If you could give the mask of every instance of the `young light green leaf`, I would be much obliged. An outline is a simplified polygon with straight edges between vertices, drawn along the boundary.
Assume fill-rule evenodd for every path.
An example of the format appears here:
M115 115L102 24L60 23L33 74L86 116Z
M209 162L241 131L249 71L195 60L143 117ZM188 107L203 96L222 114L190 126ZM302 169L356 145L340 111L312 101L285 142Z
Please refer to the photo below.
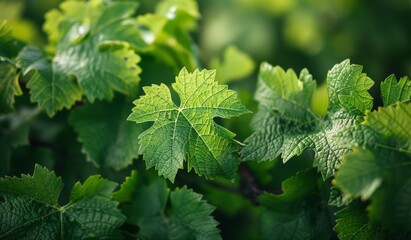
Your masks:
M393 74L389 76L381 83L381 92L383 104L385 107L396 104L396 103L409 101L411 98L411 81L407 76L403 77L398 81L394 74Z
M378 111L375 111L367 113L364 124L368 125L372 130L378 133L387 138L392 137L403 143L402 148L409 150L411 153L411 130L410 126L411 120L411 104L401 103L396 105L383 108L379 108Z
M146 29L142 31L142 37L147 45L146 51L151 55L153 55L160 61L165 62L176 69L178 71L183 66L190 70L194 70L198 64L196 57L196 53L193 47L194 43L189 32L194 30L197 25L197 21L200 16L197 4L197 2L193 0L162 0L157 6L154 14L151 13L138 16L138 23Z
M216 79L220 84L226 83L244 78L251 74L254 70L255 64L251 57L246 54L238 49L234 46L230 46L226 48L223 54L223 58L220 60L217 58L210 60L210 67L217 70Z
M289 141L288 139L308 131L313 130L317 116L313 114L310 108L310 101L306 100L311 98L315 87L315 82L306 70L302 71L298 79L294 71L290 69L286 72L280 67L273 67L267 63L263 63L260 68L259 78L255 97L260 102L259 111L255 116L252 123L253 128L256 130L246 141L247 146L242 151L243 160L252 160L263 161L272 160L281 154L284 144Z
M22 93L19 83L18 84L19 75L17 72L17 68L5 62L0 59L0 113L11 112L14 108L15 96L19 96L23 94Z
M117 202L111 201L111 193L117 184L101 178L98 176L92 176L87 179L84 184L78 183L73 187L69 203L64 206L59 206L58 199L63 186L62 180L56 176L54 172L52 172L36 164L33 176L23 174L21 178L13 177L0 178L0 195L6 200L0 203L0 238L11 239L28 239L36 236L42 239L86 239L93 238L110 237L113 232L125 219L121 212L117 208Z
M364 73L362 73L362 66L353 64L351 65L348 59L336 65L328 72L327 79L327 83L330 103L328 108L332 111L338 110L342 107L352 114L359 115L363 114L367 110L371 110L373 103L373 99L367 90L375 83Z
M31 101L37 102L42 109L45 109L49 116L53 116L58 111L64 108L70 108L75 102L81 98L81 91L78 85L66 75L57 69L55 62L50 62L42 51L35 47L25 47L20 53L18 57L19 64L23 70L23 75L29 79L27 86L30 90L31 96Z
M173 87L180 97L180 107L173 103L169 89L163 84L144 88L145 95L134 101L135 106L132 113L127 119L139 123L151 121L155 124L149 129L140 135L139 150L143 155L148 168L155 166L160 174L173 181L178 170L182 168L184 160L188 160L188 171L192 168L200 175L210 178L221 176L233 179L239 160L233 152L238 148L233 140L234 134L214 122L213 117L230 118L249 112L240 102L235 92L227 89L227 86L219 85L214 81L215 71L202 70L190 73L184 68L177 77Z
M138 157L138 137L143 130L143 126L134 124L126 121L131 104L124 96L116 96L112 102L98 101L93 103L89 103L82 107L75 109L71 114L69 121L78 134L79 141L83 143L82 151L87 155L87 159L97 166L111 167L117 170L123 169L132 163L133 159Z
M307 70L303 70L298 79L293 70L285 71L279 67L273 67L265 63L260 68L259 80L256 93L256 98L259 102L259 111L254 118L253 125L256 131L245 141L247 145L241 152L244 160L253 160L262 161L273 160L281 154L284 163L294 156L299 155L308 148L312 148L316 153L314 160L314 164L322 174L324 179L331 177L334 174L336 165L340 162L340 157L349 151L350 147L340 145L336 137L339 132L343 132L356 123L356 116L348 112L349 110L338 105L339 109L335 108L331 111L323 118L314 113L311 107L311 100L315 86L315 82ZM337 79L341 82L345 79Z
M45 29L50 37L50 43L55 54L50 62L39 50L31 48L27 49L21 53L19 58L25 74L33 70L33 74L29 75L29 81L28 86L31 90L32 100L39 103L47 112L51 116L64 107L69 108L73 105L75 101L80 99L82 92L91 103L96 99L112 99L115 91L130 95L139 80L139 74L141 70L137 65L141 58L130 48L140 48L143 44L135 21L131 17L137 4L130 2L117 2L94 0L89 2L68 1L61 4L61 10L52 10L46 17ZM78 84L73 80L72 75L76 79Z
M135 22L129 17L133 14L136 4L132 2L114 2L108 1L95 0L88 2L83 2L71 1L62 3L61 6L62 11L54 10L51 15L46 15L45 29L50 35L55 31L59 31L56 46L56 54L53 60L57 71L61 71L65 75L75 75L83 92L91 102L95 99L111 99L113 96L113 90L128 94L131 85L138 83L141 70L137 65L141 58L129 48L129 44L136 48L142 47L143 43ZM49 22L57 22L58 24L52 23L54 27L47 27Z
M14 59L18 53L24 45L23 43L15 39L14 38L12 34L12 29L10 24L5 20L0 20L0 62L4 60L4 58Z

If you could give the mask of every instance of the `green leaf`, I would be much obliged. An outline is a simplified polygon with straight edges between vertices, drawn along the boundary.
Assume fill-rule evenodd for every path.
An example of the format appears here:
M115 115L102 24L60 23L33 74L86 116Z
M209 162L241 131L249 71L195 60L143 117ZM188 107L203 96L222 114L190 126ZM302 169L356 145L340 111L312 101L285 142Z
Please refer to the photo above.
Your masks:
M77 101L81 99L81 91L76 82L71 79L61 71L58 70L55 62L50 62L41 50L35 47L25 47L19 54L17 58L23 70L22 74L29 79L27 86L30 90L32 102L38 102L39 106L46 111L49 116L53 116L58 111L64 108L68 109Z
M4 62L0 58L0 113L9 112L14 110L14 105L15 99L14 101L15 96L19 96L23 94L22 93L19 83L18 84L19 75L17 71L17 68L8 63Z
M0 20L0 61L1 61L5 60L2 58L14 58L18 53L24 45L23 43L15 39L14 38L12 34L12 29L9 23L5 20Z
M132 170L131 175L127 177L126 178L125 180L121 185L119 190L113 193L113 198L115 201L124 202L131 202L132 200L132 195L137 189L138 174L136 170Z
M122 96L117 96L112 102L98 101L93 103L89 103L72 111L69 121L77 133L79 141L83 143L82 151L87 155L87 159L97 166L111 167L117 170L123 169L132 163L132 160L138 157L138 135L143 131L142 126L131 123L126 121L132 103Z
M195 44L192 39L190 32L195 29L197 25L197 21L200 17L197 2L193 0L162 0L157 6L154 14L151 13L138 16L138 22L145 30L142 31L142 37L147 45L146 51L150 54L155 56L160 61L165 62L176 69L176 72L183 67L183 66L190 70L194 70L198 64L196 55Z
M184 68L177 77L172 89L178 93L180 100L180 106L175 105L172 100L170 90L163 84L144 87L145 95L134 101L135 106L132 113L127 119L139 123L150 121L154 123L152 127L140 135L139 150L143 155L148 168L155 166L160 174L173 181L178 170L183 167L184 160L188 160L188 170L193 169L200 175L210 178L221 176L233 178L240 159L233 153L238 147L233 140L234 134L213 122L214 117L228 118L237 116L249 112L239 101L235 92L227 89L227 86L219 85L214 81L215 71L202 70L190 73Z
M338 234L338 238L342 240L352 240L375 239L379 239L383 240L384 238L383 230L381 228L373 226L368 220L366 213L358 204L353 204L348 207L341 210L336 213L336 224L334 229Z
M349 112L352 107L335 106L329 109L328 114L323 118L314 113L311 107L311 100L316 85L308 71L304 69L298 78L292 69L285 71L279 67L273 67L266 63L261 66L256 94L256 98L259 102L259 111L254 118L252 125L256 131L245 141L247 145L241 152L244 161L251 160L262 161L273 160L280 155L285 163L294 156L302 154L307 148L312 148L315 152L314 164L321 173L324 179L331 177L335 173L335 168L340 161L341 157L352 148L339 143L338 135L356 124L356 116ZM346 78L332 76L335 71L331 71L330 84L337 81L349 83ZM339 87L346 87L340 83ZM350 85L346 88L355 88Z
M13 177L0 178L0 195L5 199L0 204L0 220L2 223L0 227L0 237L7 239L33 239L33 235L45 239L83 239L107 237L111 236L114 230L121 225L125 218L117 208L117 202L111 201L111 193L116 186L116 183L103 179L98 176L92 176L87 179L84 184L76 183L72 190L69 203L63 207L59 205L58 200L63 184L61 179L45 168L36 165L34 171L33 176L27 175L22 175L21 178Z
M333 186L330 189L330 193L328 203L328 205L337 207L341 207L346 206L350 203L351 203L351 199L347 200L343 198L343 194L337 187Z
M292 214L282 213L280 212L264 211L260 219L260 233L261 239L271 239L275 240L288 239L304 240L305 239L312 239L311 232L312 232L312 228L307 217L304 213Z
M411 162L409 161L402 164L387 166L395 169L390 173L397 176L397 180L391 180L389 174L385 179L387 183L379 191L375 193L371 199L371 203L368 208L371 222L379 224L389 229L402 230L411 231L411 210L410 212L411 201L410 197L411 191L411 179L408 174L411 170ZM400 183L396 182L401 179Z
M265 193L258 198L258 201L267 207L275 211L281 212L282 211L287 211L290 206L295 208L295 204L303 204L302 200L308 195L313 193L317 188L316 181L318 177L316 173L315 169L308 169L310 170L300 171L296 175L289 178L282 182L281 186L282 194L277 194Z
M405 102L410 100L411 98L411 81L407 76L403 77L398 81L394 74L393 74L389 76L381 83L381 93L382 97L383 105L387 107L388 106L393 105L399 102Z
M411 231L411 213L407 210L410 203L408 199L410 188L410 183L409 173L411 170L411 153L409 149L410 141L408 126L410 121L410 104L400 103L399 104L381 108L378 111L368 112L361 127L354 128L349 131L349 135L359 138L353 141L353 144L361 145L364 149L357 149L352 153L346 155L336 175L336 186L340 188L344 194L345 199L360 197L364 199L370 199L371 203L368 209L371 222L383 226L384 228Z
M170 195L170 199L173 212L171 223L169 227L170 231L171 239L221 239L218 228L216 227L218 224L210 214L216 209L201 198L203 196L194 192L190 189L184 188L174 190Z
M379 108L378 111L375 111L367 113L364 124L368 125L371 129L386 138L394 138L398 141L403 142L401 148L406 149L411 153L411 131L410 127L411 117L411 104L401 103L396 105L383 108Z
M312 104L306 99L311 99L315 86L315 82L306 70L302 71L298 79L294 71L290 69L285 72L280 66L273 67L267 63L263 63L260 68L258 83L255 98L260 102L259 111L255 116L252 123L252 127L256 130L246 141L247 146L242 151L243 160L253 160L262 161L273 160L282 153L281 149L291 136L296 136L310 130L314 125L317 116L312 113L310 108Z
M176 189L170 193L165 181L161 179L156 180L146 187L139 184L136 175L132 176L128 178L119 191L114 195L125 200L121 207L123 211L127 216L127 221L138 226L139 230L137 237L140 239L221 239L217 225L218 224L210 214L216 209L202 200L202 196L185 187ZM137 186L137 188L125 187L127 186Z
M282 194L265 193L257 198L263 207L267 207L263 211L260 218L260 233L262 239L328 239L331 234L331 228L326 205L317 204L321 201L320 197L319 186L317 183L319 177L314 168L299 172L295 175L282 182Z
M327 78L327 82L330 104L329 109L332 111L336 111L343 107L349 112L358 115L363 114L366 110L370 110L373 105L373 99L367 90L375 83L364 73L362 73L362 66L353 64L351 65L348 59L334 66L328 73Z
M150 184L149 186L143 186L136 177L131 177L125 180L127 181L123 184L139 186L136 188L120 189L116 194L118 197L118 194L125 195L130 200L121 206L124 213L127 217L127 222L139 226L138 238L142 239L168 239L168 225L165 214L165 210L169 195L169 190L166 184L162 179L158 179Z
M217 70L216 79L220 84L226 83L244 78L251 74L254 70L255 64L251 57L246 54L238 49L234 46L230 46L226 48L223 54L223 59L219 60L218 58L215 58L210 61L210 68Z
M50 61L38 50L30 48L20 54L21 65L25 74L32 70L36 73L29 76L28 86L31 90L32 101L39 102L40 106L45 109L50 116L65 107L70 108L76 100L80 100L82 92L91 103L96 99L112 99L115 91L127 94L134 92L141 70L137 65L141 58L130 48L139 48L144 46L136 21L131 18L137 3L127 2L116 2L97 0L93 0L89 2L75 1L68 1L61 4L61 10L53 10L46 15L45 29L49 36L50 42L54 55Z
M344 196L345 199L349 199L354 197L360 197L364 200L367 200L375 191L381 184L383 179L384 171L378 163L374 154L370 151L366 150L356 149L355 151L347 154L343 157L343 163L340 168L336 175L335 181L337 186L345 193Z

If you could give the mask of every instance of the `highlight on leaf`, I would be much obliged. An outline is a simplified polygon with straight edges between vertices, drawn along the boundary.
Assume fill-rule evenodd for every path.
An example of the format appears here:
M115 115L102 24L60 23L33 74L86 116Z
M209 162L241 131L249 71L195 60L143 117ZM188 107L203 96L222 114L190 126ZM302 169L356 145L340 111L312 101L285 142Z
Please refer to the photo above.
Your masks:
M313 165L318 168L325 180L334 175L335 169L343 155L350 151L350 147L342 145L336 137L338 133L343 132L351 126L355 125L357 117L363 115L363 111L369 108L373 100L367 91L373 82L365 74L361 73L362 67L358 65L350 65L349 60L345 60L341 64L337 64L327 75L327 83L330 102L327 113L324 117L315 113L311 105L311 98L316 87L316 83L306 69L302 70L299 77L290 69L285 71L279 66L274 67L266 63L261 65L255 98L259 103L259 110L253 121L254 133L245 141L247 145L243 148L241 153L245 161L251 160L262 161L275 160L279 155L285 163L294 156L299 155L309 148L314 150L315 154ZM356 101L357 96L364 96L364 100Z
M51 52L51 58L41 50L30 46L26 47L19 55L18 59L24 75L27 77L32 101L37 103L51 116L63 108L69 108L84 95L91 103L96 99L112 100L115 91L123 94L130 95L133 88L137 86L141 70L137 64L140 62L140 56L134 51L145 46L137 26L137 21L131 17L137 5L132 2L125 2L92 0L90 1L67 1L62 3L59 9L54 9L47 13L44 28L49 38L48 52Z
M234 117L250 112L240 103L236 92L227 89L226 85L219 85L215 80L215 71L205 70L201 71L197 70L190 73L183 67L172 86L178 95L180 100L179 107L173 102L169 88L163 84L143 88L145 95L134 101L135 106L128 120L139 123L146 122L154 122L153 126L139 136L140 142L139 152L143 155L147 168L155 167L159 174L173 181L178 170L182 168L185 160L189 171L194 168L195 172L208 178L214 178L220 176L233 179L239 160L235 152L239 148L232 138L236 135L215 123L213 118L217 117L226 118Z

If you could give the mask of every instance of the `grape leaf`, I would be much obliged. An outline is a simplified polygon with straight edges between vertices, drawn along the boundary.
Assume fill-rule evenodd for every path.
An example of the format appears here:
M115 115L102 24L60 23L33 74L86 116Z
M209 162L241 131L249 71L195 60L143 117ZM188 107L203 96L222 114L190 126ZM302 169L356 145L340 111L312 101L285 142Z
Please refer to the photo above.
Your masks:
M408 194L410 190L410 180L409 173L411 170L410 133L408 125L411 121L411 104L403 103L377 109L379 111L367 112L365 119L360 128L352 128L347 134L353 136L360 136L358 141L352 141L361 147L345 157L336 175L335 184L342 190L345 199L354 198L360 196L364 199L371 199L371 204L368 208L371 220L391 229L411 230L411 211L407 210L410 204Z
M138 135L143 131L142 126L131 123L126 121L131 104L124 96L116 96L112 102L97 101L93 103L88 103L84 106L76 109L72 111L69 121L77 133L79 141L83 143L82 151L87 155L87 159L97 166L113 167L114 169L119 170L124 168L131 164L133 159L138 157Z
M145 95L134 101L135 106L128 120L135 121L139 123L151 121L155 124L139 136L139 151L143 156L149 169L154 166L160 174L173 181L178 170L182 168L184 160L188 160L188 170L193 169L200 175L210 178L221 176L233 179L239 160L233 152L238 148L233 140L234 134L214 122L212 118L217 117L227 118L237 116L249 112L239 101L235 92L227 89L227 86L219 85L214 81L216 71L202 70L189 73L184 67L176 78L173 88L178 94L180 98L180 107L173 103L169 89L163 84L143 88Z
M368 199L381 184L383 177L384 170L377 162L374 155L371 151L365 150L356 149L355 151L347 154L343 157L343 163L341 169L337 172L336 177L336 182L341 190L345 193L343 198L348 199L353 198L361 196L361 198L365 200Z
M19 74L18 69L10 58L14 58L20 46L13 38L11 32L11 27L7 23L7 21L0 21L0 113L5 113L10 112L14 110L14 106L15 96L19 96L23 94L22 93L19 83L18 84Z
M296 239L300 240L307 239L313 239L311 235L312 227L309 223L309 219L303 214L305 213L289 214L285 213L268 211L264 211L260 219L261 224L260 231L261 239L271 239L275 240L288 239Z
M221 61L217 58L210 60L210 67L217 70L216 80L221 84L226 83L244 78L251 74L254 70L255 64L251 57L246 54L238 49L234 46L229 46L231 47L226 48L223 54L223 58Z
M411 179L408 174L411 170L411 166L410 157L407 162L402 161L401 163L394 164L387 166L388 170L390 167L396 169L389 172L392 174L396 174L397 179L393 180L389 178L389 174L385 175L385 183L371 198L371 203L368 208L369 212L370 221L381 225L389 229L408 231L408 234L411 235L411 200L410 196L411 192Z
M385 138L395 138L400 144L399 148L401 149L408 150L408 152L411 152L411 130L409 126L411 121L411 104L400 103L396 105L383 108L379 108L378 111L371 112L367 114L364 124L368 126L375 132L381 135Z
M313 168L307 170L298 172L296 175L285 180L282 184L282 194L265 193L257 198L260 204L266 208L262 213L260 220L260 233L262 239L328 239L331 234L331 223L328 218L327 208L326 204L322 206L317 202L321 201L319 197L319 187L317 184L318 175L315 169Z
M8 63L2 62L0 58L0 113L11 112L14 108L15 96L19 96L23 94L22 93L19 83L18 84L19 75L17 71L17 68Z
M154 56L161 61L165 62L171 66L175 67L178 71L183 66L193 71L197 65L197 61L195 55L194 43L189 32L194 30L197 25L197 21L200 16L197 4L197 2L193 0L162 0L157 6L155 12L138 16L138 22L145 30L142 31L142 37L147 45L145 51Z
M117 202L111 200L111 193L116 186L116 183L103 179L99 176L91 176L83 184L77 183L73 186L70 197L70 202L66 205L60 207L58 200L63 184L61 178L56 176L53 172L36 164L33 175L22 175L21 178L13 177L0 178L0 194L6 200L0 203L0 238L13 239L84 239L105 237L109 237L118 226L121 225L125 218L117 207Z
M375 227L370 223L368 221L366 213L361 207L356 204L353 204L348 207L341 210L336 213L336 224L334 229L338 234L338 238L342 240L351 240L374 239L385 239L383 234L383 230L379 227Z
M362 66L354 64L350 65L350 61L348 59L336 65L328 72L327 79L327 84L330 104L329 109L332 111L338 111L342 107L351 113L358 115L364 114L365 110L370 110L373 105L373 98L367 91L375 83L364 73L362 73Z
M18 53L24 45L21 41L14 39L13 35L12 34L12 29L9 23L5 20L0 20L0 61L1 61L5 60L1 58L7 58L14 59Z
M25 74L33 70L38 73L29 76L28 86L31 90L32 100L39 103L42 108L46 109L47 113L51 116L64 107L68 108L72 106L76 100L80 99L82 92L91 103L96 99L112 99L114 95L113 91L129 94L139 81L139 74L142 70L136 65L141 59L130 47L138 48L144 44L136 25L136 21L130 18L137 4L130 2L117 2L93 0L89 2L75 1L63 2L60 7L62 10L53 10L46 15L45 31L50 35L50 43L55 53L50 62L38 51L24 51L20 53L21 65ZM73 81L72 76L74 76L77 82Z
M411 81L407 76L403 77L398 81L396 77L393 74L389 76L381 83L381 92L383 104L384 106L388 106L393 105L399 102L403 102L408 101L411 99Z
M58 71L54 70L55 66L55 62L50 62L42 51L35 47L25 47L20 53L18 57L17 57L19 65L23 68L23 75L30 79L27 85L30 89L31 97L31 101L38 102L40 107L46 110L49 116L53 116L58 111L64 108L70 108L75 102L81 98L81 90L75 82L67 76Z
M164 180L157 179L148 186L143 186L139 184L135 171L124 183L119 191L114 194L115 198L123 202L121 206L122 210L127 216L127 223L138 225L139 231L136 237L140 239L221 239L217 225L218 224L210 214L216 209L202 200L202 196L185 187L176 189L170 192ZM132 188L127 186L139 186L136 188Z
M254 119L252 125L256 131L245 141L247 145L243 148L241 153L245 161L251 160L262 161L273 160L281 154L284 163L296 155L300 155L305 149L312 148L315 152L314 164L321 173L324 179L331 177L335 173L335 168L340 161L341 156L350 151L351 147L344 146L337 141L338 134L356 124L356 114L363 115L361 111L369 108L368 99L365 103L356 101L357 95L369 96L367 90L370 86L370 79L360 72L361 68L356 65L349 65L349 61L347 60L332 69L328 74L327 80L330 94L330 102L334 98L342 98L342 102L333 100L328 110L328 114L323 118L313 112L311 105L311 100L316 85L308 71L304 69L298 78L292 69L285 71L279 67L273 67L265 62L261 65L256 94L256 98L259 102L259 110ZM336 90L340 88L347 88L347 91Z

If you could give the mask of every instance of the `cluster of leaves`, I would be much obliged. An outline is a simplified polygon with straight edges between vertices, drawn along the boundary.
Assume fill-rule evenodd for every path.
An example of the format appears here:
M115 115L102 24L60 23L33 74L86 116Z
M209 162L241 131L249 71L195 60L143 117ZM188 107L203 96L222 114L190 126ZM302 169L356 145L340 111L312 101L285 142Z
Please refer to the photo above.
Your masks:
M7 22L0 23L0 171L4 175L23 171L12 168L22 159L40 163L35 165L33 175L0 178L0 239L78 239L101 238L152 239L221 239L218 223L211 215L215 208L186 186L192 184L187 178L207 180L191 185L201 190L206 184L232 190L262 206L262 212L253 206L252 214L259 214L259 236L264 239L394 239L408 239L411 233L410 193L411 189L411 131L409 127L411 120L411 81L407 76L397 80L393 74L380 84L383 106L373 111L373 99L368 91L374 83L362 70L362 66L352 64L346 60L334 66L327 74L328 106L325 114L317 114L311 102L316 90L316 82L306 68L297 76L295 72L265 63L261 64L255 96L259 106L251 123L254 132L242 143L234 139L235 134L226 128L224 120L251 112L242 104L236 92L221 84L240 79L255 69L253 61L234 47L227 48L222 61L215 59L209 64L220 70L198 70L198 58L190 32L196 29L199 14L196 2L192 0L162 0L153 12L134 16L138 5L134 2L101 0L81 1L68 0L46 14L44 29L48 37L48 44L42 49L14 40ZM144 67L151 64L179 73L171 85L154 83L156 72ZM48 169L61 170L66 183L74 182L71 190L65 189L61 178ZM286 168L287 176L278 179L282 189L273 190L274 180ZM142 73L151 78L141 81L152 85L139 88ZM178 170L194 171L201 179ZM154 168L158 172L153 176L149 169ZM219 195L214 203L224 202ZM213 194L205 196L213 202ZM261 184L255 184L252 174ZM222 177L235 183L225 183ZM296 165L290 172L287 166ZM169 183L155 175L163 176Z
M284 163L306 151L314 151L313 164L321 174L323 180L333 179L334 187L320 185L306 172L298 172L296 176L283 182L283 193L279 195L268 193L261 195L259 200L273 210L271 217L262 216L262 232L268 236L274 234L272 229L283 229L277 239L308 239L329 238L325 229L316 229L316 226L334 226L328 222L327 213L337 211L329 206L335 206L343 209L335 213L336 224L334 229L340 239L391 239L394 235L403 240L410 236L409 190L411 158L410 144L411 136L409 126L411 117L411 80L405 76L398 81L393 74L381 83L381 93L384 106L372 112L373 100L367 90L375 83L362 72L362 67L346 60L336 65L328 72L327 79L329 102L327 113L323 117L315 113L310 102L315 89L315 83L306 69L302 70L298 78L292 69L285 71L279 67L273 67L266 63L262 64L255 98L259 101L259 110L255 116L252 124L255 131L246 141L246 145L241 152L244 160L254 160L259 162L275 160L280 156ZM372 204L358 204L370 199ZM329 204L318 204L321 200ZM320 198L313 202L313 197ZM290 203L292 208L286 208Z

